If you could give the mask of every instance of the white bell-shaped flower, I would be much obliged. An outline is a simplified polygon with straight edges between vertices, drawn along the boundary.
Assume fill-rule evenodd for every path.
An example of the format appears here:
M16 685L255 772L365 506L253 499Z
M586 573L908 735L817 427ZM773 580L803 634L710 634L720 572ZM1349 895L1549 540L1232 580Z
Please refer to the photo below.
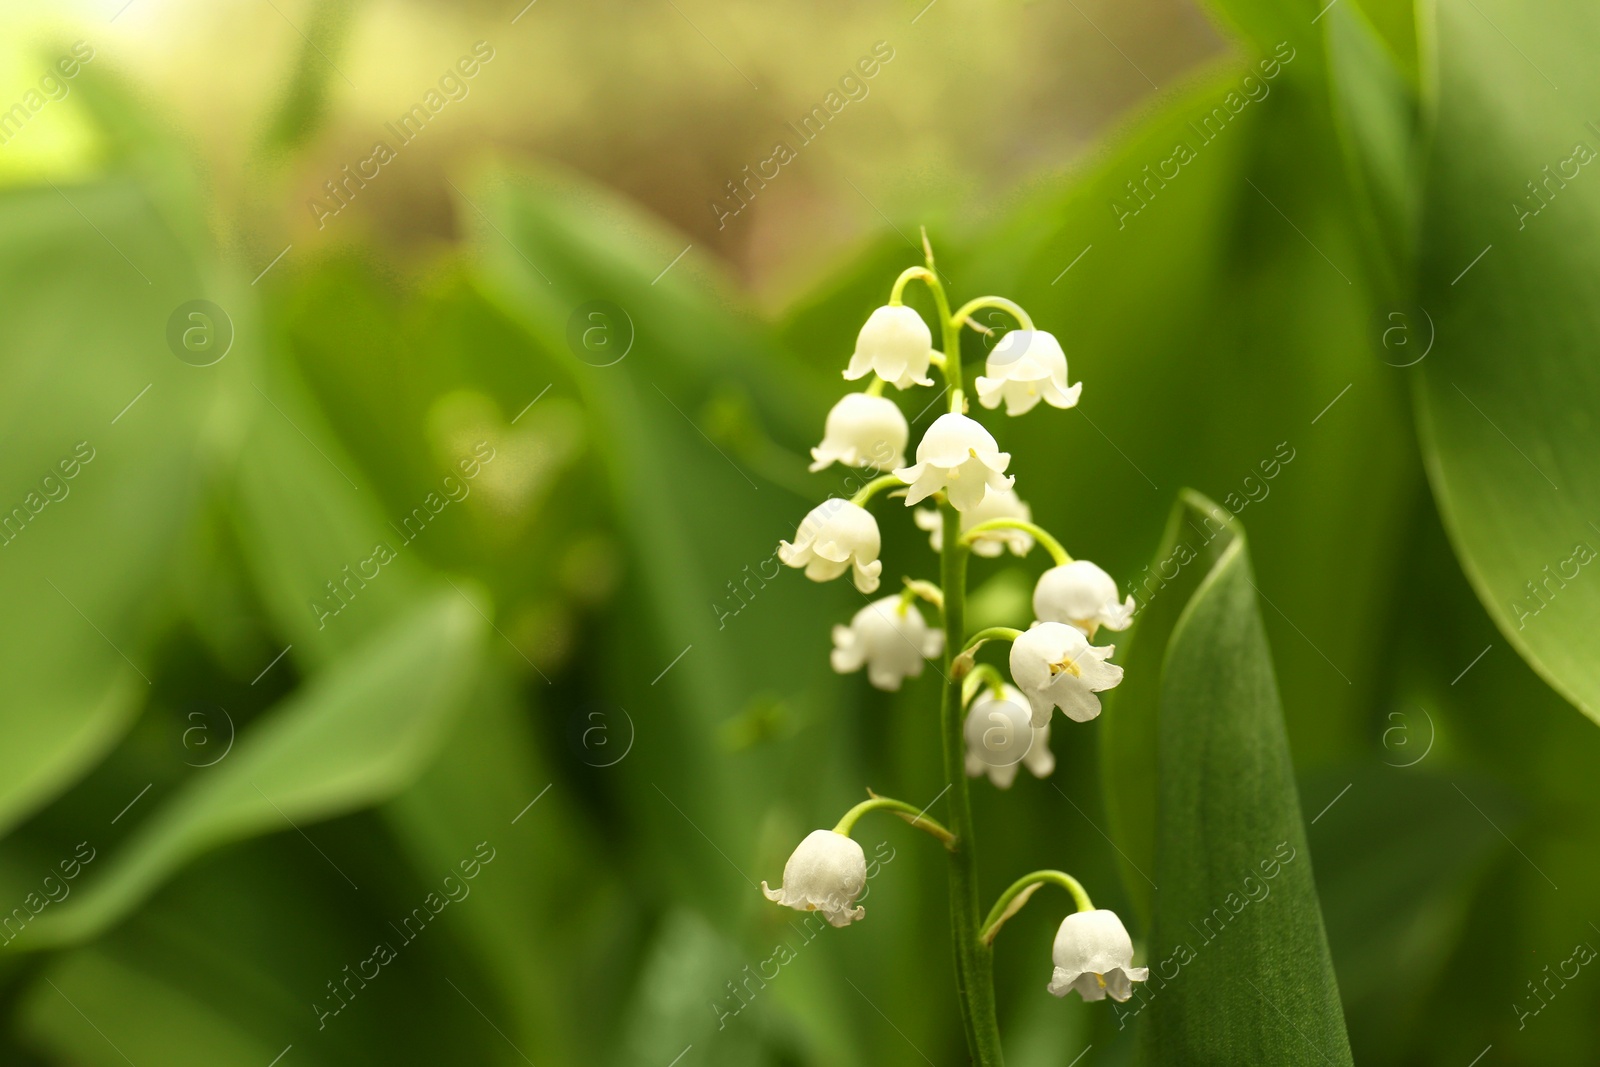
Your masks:
M909 439L909 425L897 404L887 398L866 393L850 393L841 398L830 411L826 419L822 443L810 451L814 460L809 469L815 473L835 462L854 467L871 467L881 470L891 470L905 464L904 451Z
M872 373L902 390L911 385L932 385L928 372L933 353L931 332L920 314L913 309L902 305L885 305L874 310L859 332L855 351L843 376L848 380L856 380Z
M1026 698L1014 686L1002 684L999 697L986 686L972 703L964 725L966 746L965 767L969 778L985 773L996 788L1008 789L1015 779L1019 765L1025 765L1035 777L1043 778L1054 772L1055 760L1049 745L1049 725L1035 728L1031 724L1031 708Z
M1016 638L1010 650L1010 667L1013 680L1026 696L1032 708L1034 726L1048 724L1053 708L1058 707L1071 719L1082 723L1100 714L1101 704L1095 693L1113 688L1123 679L1123 668L1105 661L1114 651L1114 646L1093 646L1081 631L1065 623L1040 622Z
M988 489L1010 489L1015 479L1003 474L1009 464L1010 454L999 451L994 437L978 422L960 413L951 412L940 416L928 429L918 446L915 464L892 472L909 485L906 504L913 505L940 490L944 490L952 506L962 513L978 506Z
M1076 627L1092 638L1100 625L1117 632L1127 629L1131 624L1135 601L1131 595L1119 602L1115 581L1101 568L1088 560L1074 560L1045 571L1037 582L1033 598L1034 615L1040 620L1064 623Z
M864 851L851 837L826 829L819 829L810 833L795 850L785 864L782 885L775 891L762 881L762 891L769 900L802 911L820 911L834 927L842 927L864 917L864 906L854 906L855 899L863 893L867 878Z
M1075 406L1081 392L1082 382L1068 386L1066 357L1059 342L1052 334L1042 331L1018 329L1005 334L990 353L986 362L987 375L976 377L975 385L980 403L986 408L995 409L1004 399L1008 416L1019 416L1032 409L1041 399L1052 406L1063 409Z
M1053 976L1047 987L1051 994L1062 998L1074 990L1086 1001L1097 1001L1109 996L1120 1003L1132 997L1132 983L1148 980L1148 968L1132 966L1133 948L1130 936L1118 916L1110 910L1098 909L1068 915L1060 925L1053 944Z
M829 581L852 569L855 586L863 593L873 593L879 587L881 538L876 521L865 509L847 500L832 497L810 511L800 525L794 543L780 542L777 553L781 562L795 568L804 568L807 577L818 582Z
M990 488L976 506L962 513L959 525L963 533L983 522L1000 518L1009 518L1031 521L1031 509L1010 487L998 489ZM1014 529L995 529L980 533L971 544L972 553L988 558L998 557L1008 548L1018 557L1024 556L1033 548L1034 538L1026 531ZM943 518L936 509L920 508L913 513L914 521L919 528L929 532L932 550L936 553L942 552Z
M865 665L870 683L881 690L897 691L906 677L920 677L925 659L941 655L944 645L944 632L929 627L916 607L898 593L870 603L855 614L848 626L834 626L832 635L834 646L830 659L833 668L841 674L855 672Z

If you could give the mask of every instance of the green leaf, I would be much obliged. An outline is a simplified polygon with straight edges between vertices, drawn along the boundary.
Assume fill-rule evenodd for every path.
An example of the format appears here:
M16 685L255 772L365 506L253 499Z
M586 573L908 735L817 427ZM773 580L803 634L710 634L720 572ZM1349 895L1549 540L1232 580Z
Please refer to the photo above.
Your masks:
M80 186L63 180L59 187L9 192L0 197L0 357L0 420L6 428L6 446L0 458L0 599L17 607L0 626L0 677L7 679L8 693L0 717L0 834L74 782L117 741L149 694L155 669L147 656L163 610L166 579L183 558L184 537L200 494L202 423L233 366L193 367L168 351L165 332L174 309L204 293L241 308L211 287L188 244L170 229L141 186L124 179Z
M1600 365L1592 352L1600 323L1600 150L1600 139L1585 107L1600 91L1593 55L1600 46L1600 16L1592 4L1574 2L1530 7L1503 0L1443 0L1438 6L1437 117L1427 186L1418 300L1433 322L1438 342L1416 379L1417 418L1431 482L1453 544L1473 587L1507 639L1544 679L1593 719L1600 721L1600 664L1592 643L1600 625L1600 583L1586 572L1600 545L1600 416Z
M1175 626L1162 674L1159 751L1159 814L1156 859L1156 920L1149 951L1150 978L1127 1014L1150 1014L1143 1024L1149 1062L1163 1064L1352 1064L1338 990L1323 928L1271 659L1259 611L1244 538L1240 534L1224 551Z
M1118 643L1125 681L1107 695L1099 749L1111 839L1116 842L1125 888L1146 925L1153 917L1151 874L1155 869L1158 781L1157 755L1162 659L1179 618L1200 583L1236 536L1231 516L1211 500L1191 490L1184 490L1175 504L1145 580L1132 590L1137 599L1136 625Z
M300 690L237 742L237 751L209 773L191 781L144 823L73 902L41 915L13 945L21 950L46 948L91 938L115 924L190 859L232 841L294 827L359 809L393 795L417 777L445 735L445 728L460 710L476 675L483 622L477 608L451 589L424 602Z

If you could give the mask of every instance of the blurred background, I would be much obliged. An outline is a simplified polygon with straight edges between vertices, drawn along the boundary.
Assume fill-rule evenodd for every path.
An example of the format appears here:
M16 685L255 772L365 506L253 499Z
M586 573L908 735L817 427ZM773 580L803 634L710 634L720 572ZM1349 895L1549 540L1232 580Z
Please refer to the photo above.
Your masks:
M860 324L929 238L955 299L1000 292L1062 339L1085 396L1078 410L989 420L1036 518L1131 589L1142 588L1180 489L1203 491L1246 527L1354 1057L1363 1064L1594 1063L1600 1052L1593 974L1548 984L1549 970L1600 939L1600 808L1593 791L1600 593L1584 569L1600 539L1593 344L1600 181L1584 179L1596 15L1444 0L1419 12L1399 0L792 4L485 2L97 0L0 9L0 583L7 607L0 649L0 1060L8 1064L960 1064L966 1057L952 989L942 857L894 820L864 824L871 921L806 940L759 893L800 838L874 789L923 804L941 792L934 672L890 695L828 670L829 630L859 608L855 591L775 572L774 546L850 472L804 470ZM1055 731L1056 774L974 792L986 899L1026 869L1066 865L1147 936L1103 797L1155 787L1103 772L1096 727ZM1137 1029L1102 1006L1046 996L1051 909L1032 908L997 945L997 987L1011 1064L1130 1063ZM1025 614L1038 560L976 563L974 620ZM925 534L883 509L885 578L935 574ZM933 417L916 392L898 396L917 435Z

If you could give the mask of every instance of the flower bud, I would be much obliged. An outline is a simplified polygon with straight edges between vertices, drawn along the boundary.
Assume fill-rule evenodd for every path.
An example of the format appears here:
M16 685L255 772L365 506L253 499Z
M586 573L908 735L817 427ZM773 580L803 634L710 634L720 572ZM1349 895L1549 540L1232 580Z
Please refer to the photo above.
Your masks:
M860 592L869 593L877 591L882 565L878 558L881 540L876 520L863 508L847 500L831 498L811 510L800 524L794 543L780 542L778 555L781 562L791 567L804 568L807 577L818 582L829 581L853 569L853 581Z
M864 917L864 907L852 905L864 890L867 876L864 852L859 844L851 838L828 829L819 829L809 833L786 862L781 888L773 891L763 880L762 891L769 900L802 911L820 911L834 927L842 927Z
M1044 572L1037 583L1033 598L1034 615L1041 620L1063 623L1076 627L1092 638L1100 625L1119 632L1131 626L1134 600L1131 595L1119 603L1115 581L1102 569L1088 560L1074 560Z
M1060 998L1075 990L1086 1001L1097 1001L1109 996L1120 1003L1132 997L1132 983L1148 980L1148 968L1132 967L1133 949L1131 939L1121 920L1111 910L1099 909L1068 915L1061 923L1053 944L1053 976L1046 989Z
M868 604L854 615L849 626L835 626L832 634L835 647L830 658L833 668L842 675L866 667L870 683L881 690L897 691L906 677L920 677L925 659L941 655L945 636L942 631L929 628L918 610L901 595L896 594Z
M850 393L841 398L830 411L826 419L824 437L820 445L811 450L813 461L809 469L815 473L835 462L854 467L872 467L883 471L905 465L904 451L910 434L907 421L897 405L887 398L863 393Z
M1082 383L1067 386L1067 360L1059 342L1052 334L1042 331L1018 329L1005 334L990 353L986 362L987 375L976 377L975 384L980 404L987 409L995 409L1004 399L1008 415L1019 416L1030 410L1042 399L1052 406L1063 409L1075 406L1081 393Z
M932 385L928 372L933 352L931 332L920 314L911 308L900 305L878 307L859 331L856 348L844 376L848 380L856 380L872 373L902 390L913 384Z

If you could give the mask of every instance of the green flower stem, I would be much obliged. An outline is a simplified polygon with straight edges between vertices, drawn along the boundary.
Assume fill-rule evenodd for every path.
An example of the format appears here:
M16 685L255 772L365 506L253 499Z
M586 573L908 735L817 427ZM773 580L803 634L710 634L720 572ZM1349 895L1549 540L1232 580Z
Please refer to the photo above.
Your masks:
M997 668L989 664L977 664L963 680L963 703L970 703L980 688L987 684L997 699L1001 696L1004 677Z
M979 523L969 528L963 536L963 540L968 546L986 531L1006 529L1013 529L1027 532L1046 548L1058 566L1072 562L1072 558L1056 538L1037 524L1020 519L1010 518L996 518Z
M1083 886L1072 876L1057 870L1040 870L1024 875L1003 892L989 913L980 932L980 938L985 945L991 944L1000 927L1025 904L1034 891L1042 884L1055 884L1067 889L1073 896L1079 912L1094 910L1094 906Z
M963 654L974 652L980 646L985 642L991 640L1000 640L1013 641L1024 632L1014 627L995 626L982 629L970 637L962 650Z
M864 506L875 496L888 489L905 487L906 483L895 475L887 474L876 478L866 484L850 499L850 503L860 506Z
M967 550L960 542L960 514L946 502L941 504L943 535L941 559L941 583L945 597L944 625L945 639L944 670L946 680L941 699L941 727L945 777L948 782L948 820L957 840L948 861L952 929L958 997L972 1060L979 1067L1002 1067L1003 1059L994 997L992 948L979 938L978 879L968 781L965 771L961 679L955 670L956 653L964 634ZM950 365L959 382L959 349L952 347ZM955 331L946 315L946 338Z
M902 801L873 794L871 798L856 805L846 812L834 828L833 832L849 836L857 820L869 811L886 810L893 812L912 826L922 830L939 839L948 848L953 848L955 839L953 834L941 824L925 815L922 810Z
M908 283L915 280L922 280L933 289L942 291L936 275L929 268L914 266L905 269L897 278L892 287L889 302L889 306L900 306L903 301L903 292ZM945 310L941 313L948 317L947 304Z
M865 391L868 396L882 396L887 383L881 378L874 375L871 381L868 385Z
M1017 320L1022 329L1033 330L1034 326L1027 312L1011 300L996 296L983 296L970 301L959 309L953 317L953 325L958 327L968 319L973 312L986 308L992 308L1005 311Z

